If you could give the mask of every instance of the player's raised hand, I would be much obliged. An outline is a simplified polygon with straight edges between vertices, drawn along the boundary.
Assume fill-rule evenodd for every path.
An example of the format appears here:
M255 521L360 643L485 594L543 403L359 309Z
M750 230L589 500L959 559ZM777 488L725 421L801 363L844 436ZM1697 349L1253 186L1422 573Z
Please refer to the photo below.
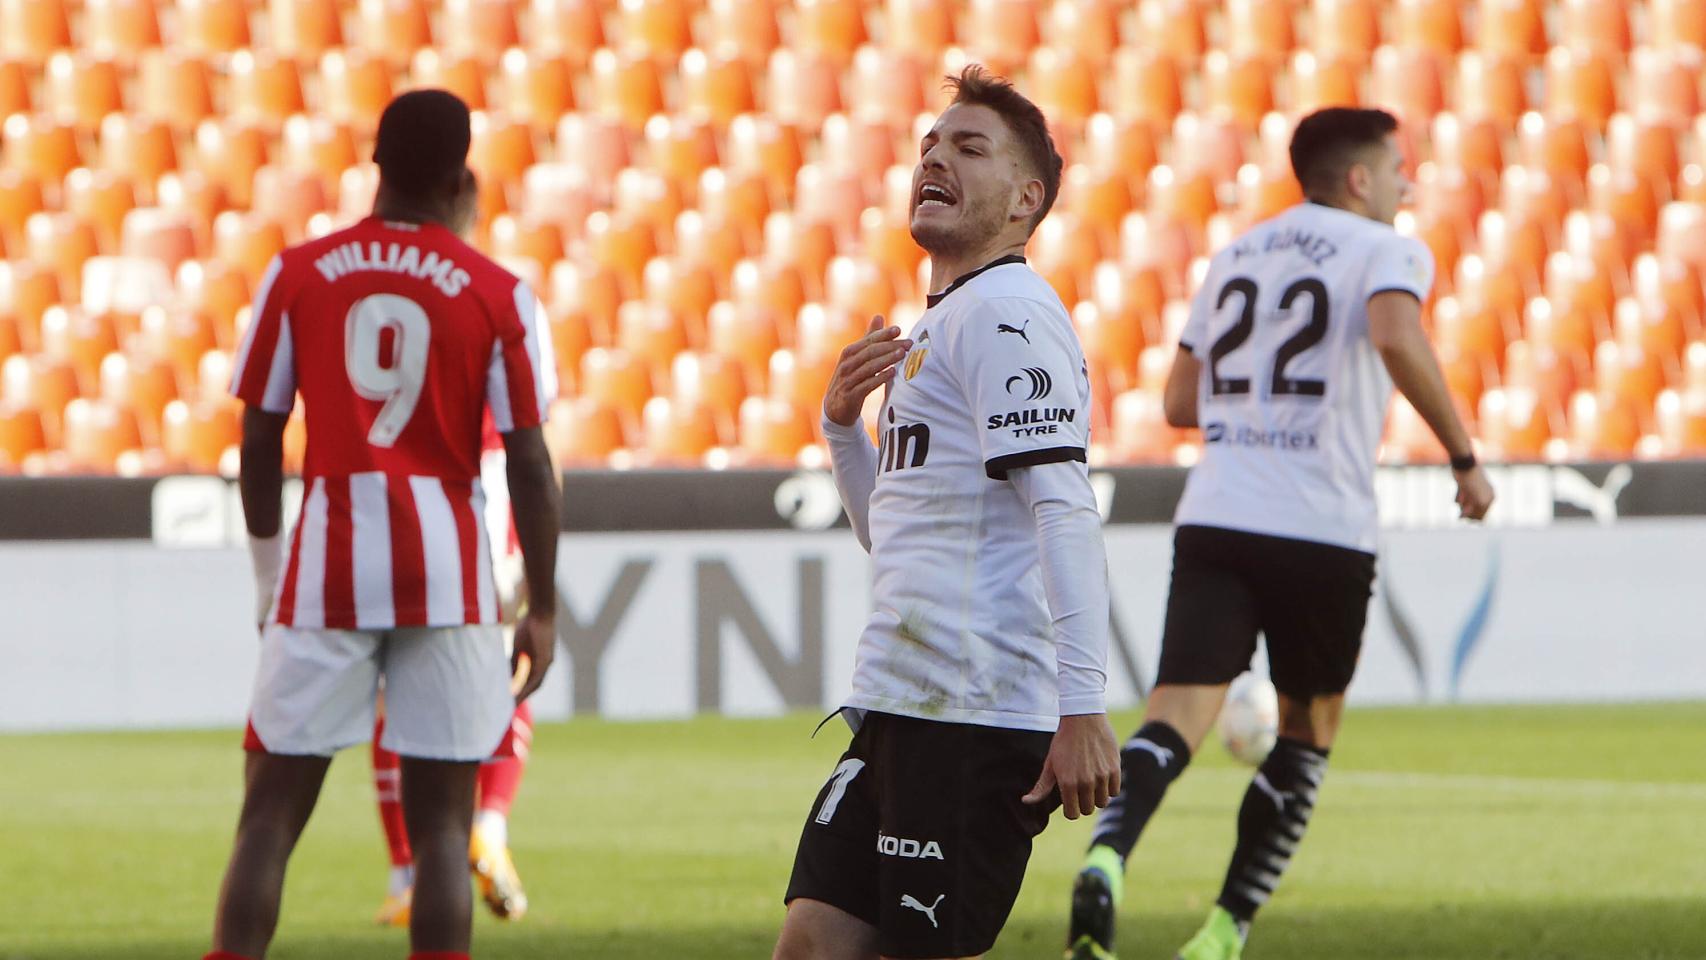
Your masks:
M516 626L511 661L512 679L517 705L525 700L539 688L554 658L556 638L553 610L530 608Z
M886 326L884 316L878 315L873 317L866 334L846 347L841 353L824 397L824 413L829 420L843 426L851 426L858 420L866 397L875 389L892 380L896 367L912 345L912 341L900 338L900 327Z
M1478 464L1466 471L1454 471L1457 487L1456 503L1460 506L1460 515L1466 519L1478 521L1484 519L1494 499L1494 491L1483 467Z
M1023 797L1023 802L1033 805L1043 803L1058 789L1065 815L1069 821L1108 805L1111 797L1118 795L1121 788L1118 744L1105 714L1087 714L1061 717L1040 777L1030 792Z

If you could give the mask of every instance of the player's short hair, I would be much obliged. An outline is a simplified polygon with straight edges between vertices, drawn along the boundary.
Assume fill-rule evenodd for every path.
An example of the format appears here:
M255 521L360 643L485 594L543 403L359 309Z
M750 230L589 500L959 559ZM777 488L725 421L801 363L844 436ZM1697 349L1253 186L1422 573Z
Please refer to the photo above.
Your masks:
M1043 113L1033 102L1022 94L1007 80L989 72L979 64L967 64L959 75L945 77L946 84L955 94L953 104L984 105L1000 115L1016 138L1027 165L1044 186L1044 201L1030 224L1032 229L1045 218L1058 195L1064 161L1056 148Z
M1301 120L1293 134L1289 148L1292 169L1306 196L1313 198L1329 197L1336 192L1345 174L1353 164L1359 151L1380 145L1385 137L1397 130L1399 121L1391 114L1381 109L1338 107L1328 107L1310 114Z
M380 117L373 157L386 184L412 197L426 197L457 182L464 170L471 141L471 116L468 106L457 96L445 90L425 89L405 92L391 101Z

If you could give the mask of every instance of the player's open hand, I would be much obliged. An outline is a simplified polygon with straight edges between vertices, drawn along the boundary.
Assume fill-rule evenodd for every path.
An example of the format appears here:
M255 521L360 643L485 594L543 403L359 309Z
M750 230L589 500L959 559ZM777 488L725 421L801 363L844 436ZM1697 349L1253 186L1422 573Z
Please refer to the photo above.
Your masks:
M1113 730L1105 714L1062 716L1037 784L1022 800L1029 805L1043 803L1058 789L1066 819L1072 820L1107 806L1111 797L1118 795L1121 785L1118 747Z
M530 608L516 626L511 661L512 681L517 705L525 700L539 688L554 658L556 637L554 622L554 611L536 610Z
M825 394L824 413L829 420L843 426L851 426L859 419L865 398L875 389L892 380L896 367L912 345L912 341L900 338L900 327L886 326L884 318L879 315L873 317L866 334L842 351Z
M1460 516L1469 520L1478 521L1484 519L1494 499L1494 491L1483 467L1476 465L1467 471L1453 472L1458 486L1456 501L1460 508Z

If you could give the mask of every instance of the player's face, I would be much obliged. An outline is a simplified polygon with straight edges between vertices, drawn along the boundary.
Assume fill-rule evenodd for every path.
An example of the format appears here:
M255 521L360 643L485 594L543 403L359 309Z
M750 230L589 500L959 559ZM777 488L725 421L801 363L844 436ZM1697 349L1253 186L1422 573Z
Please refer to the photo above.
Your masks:
M1012 222L1022 188L1027 181L1017 144L1004 120L993 109L980 105L955 104L943 113L921 143L921 154L912 182L911 234L917 243L931 254L947 254L986 246Z
M1369 164L1370 176L1366 202L1370 217L1388 224L1392 224L1400 207L1408 197L1411 183L1407 175L1404 157L1396 133L1387 136L1379 148L1370 152Z

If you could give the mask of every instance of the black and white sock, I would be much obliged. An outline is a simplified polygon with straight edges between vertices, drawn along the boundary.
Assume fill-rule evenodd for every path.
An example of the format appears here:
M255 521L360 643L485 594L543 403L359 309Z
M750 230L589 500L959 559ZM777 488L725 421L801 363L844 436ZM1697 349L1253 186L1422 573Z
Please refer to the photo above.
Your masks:
M1328 752L1294 739L1280 738L1253 780L1244 797L1239 814L1237 842L1218 903L1245 927L1260 907L1268 901L1305 832L1327 764Z
M1123 860L1128 857L1147 823L1158 807L1167 789L1190 762L1191 750L1182 737L1171 725L1160 721L1152 721L1143 725L1121 749L1122 790L1099 815L1091 846L1105 845L1114 849Z

